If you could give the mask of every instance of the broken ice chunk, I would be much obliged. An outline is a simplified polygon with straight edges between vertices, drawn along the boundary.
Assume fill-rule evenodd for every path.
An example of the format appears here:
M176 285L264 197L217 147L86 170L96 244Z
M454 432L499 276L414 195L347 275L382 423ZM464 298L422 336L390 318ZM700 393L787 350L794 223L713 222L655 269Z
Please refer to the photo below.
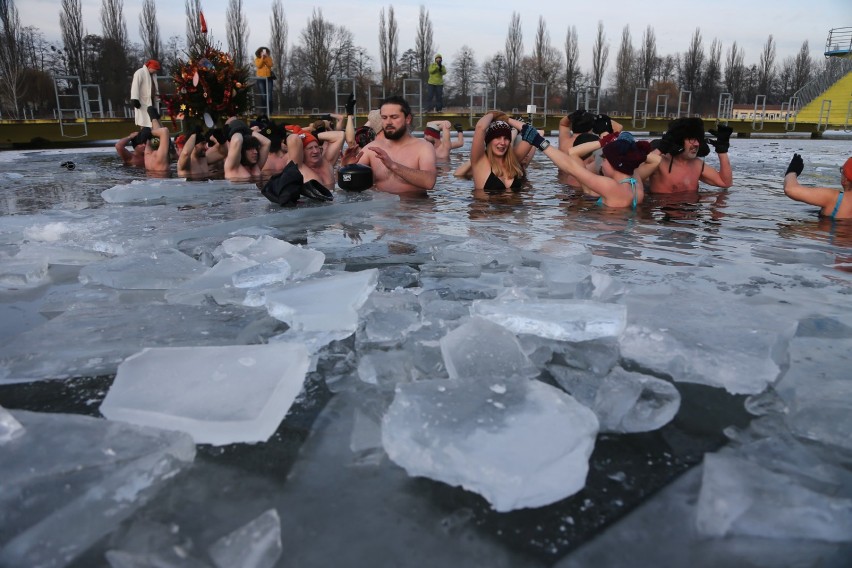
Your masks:
M0 406L0 445L10 441L24 434L24 430L22 426L7 409Z
M101 412L110 419L183 431L189 433L197 443L220 445L241 442L265 442L277 429L302 387L309 363L309 353L303 344L282 342L269 345L149 348L128 358L120 365L114 382L100 408Z
M391 459L413 476L424 476L479 493L498 511L503 512L521 508L543 506L572 495L584 487L588 464L598 430L598 422L593 413L564 392L538 381L430 380L400 385L382 424L383 447Z
M465 379L473 377L503 378L518 377L532 378L538 375L539 371L530 361L513 333L500 325L479 317L474 317L441 338L440 345L445 365L451 379Z
M176 249L163 249L146 254L134 254L107 260L86 266L80 271L79 280L85 284L100 284L114 288L125 289L170 289L195 276L205 272L206 266Z
M354 332L358 325L358 309L362 306L376 286L378 275L377 268L356 272L346 272L328 277L311 279L289 285L285 288L268 292L265 296L265 303L270 316L285 322L298 331L328 331L337 330Z
M275 509L270 509L252 521L213 543L209 550L209 554L218 568L232 568L238 566L242 568L273 568L282 554L281 528L279 515Z

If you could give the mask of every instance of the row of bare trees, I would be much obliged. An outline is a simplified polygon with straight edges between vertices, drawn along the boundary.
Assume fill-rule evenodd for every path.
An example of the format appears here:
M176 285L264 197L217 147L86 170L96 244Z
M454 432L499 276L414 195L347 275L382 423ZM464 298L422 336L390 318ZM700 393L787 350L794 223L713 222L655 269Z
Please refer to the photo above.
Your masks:
M647 88L650 96L690 91L693 95L693 113L714 113L720 92L730 92L736 102L750 102L758 95L765 95L767 104L782 102L803 86L819 71L820 65L811 58L806 40L797 56L777 62L774 38L770 35L755 65L745 65L745 51L735 42L727 49L714 37L707 48L700 29L696 28L684 52L671 55L658 54L653 26L646 26L636 47L629 26L624 26L612 70L608 72L611 49L601 20L591 47L592 67L584 73L579 64L581 52L576 26L568 26L562 50L554 47L544 18L540 17L530 51L525 49L520 14L513 12L502 49L480 60L472 48L464 44L455 54L444 54L449 70L444 96L446 104L466 106L472 94L487 90L501 108L521 107L530 102L531 92L547 91L549 108L574 109L581 93L598 92L602 107L610 112L632 112L636 88ZM155 0L143 0L139 21L140 44L129 43L122 0L102 0L100 16L101 35L92 34L85 30L81 0L61 0L60 22L62 45L49 44L37 28L22 26L13 0L0 0L0 110L16 116L25 105L32 111L50 110L54 104L53 76L74 74L84 83L100 85L102 95L111 107L126 105L130 75L149 57L160 60L166 70L203 45L218 45L214 29L202 30L200 0L185 0L186 36L160 37ZM269 42L255 42L270 47L275 67L274 110L286 112L288 107L327 108L334 105L335 79L353 80L362 94L379 84L386 93L400 92L403 79L418 78L425 82L428 66L437 51L429 11L421 5L412 48L400 53L400 27L392 5L380 12L378 25L379 69L365 47L355 45L352 31L327 19L320 8L316 8L295 41L291 43L282 0L271 0ZM236 63L253 69L253 53L243 0L228 0L225 42Z

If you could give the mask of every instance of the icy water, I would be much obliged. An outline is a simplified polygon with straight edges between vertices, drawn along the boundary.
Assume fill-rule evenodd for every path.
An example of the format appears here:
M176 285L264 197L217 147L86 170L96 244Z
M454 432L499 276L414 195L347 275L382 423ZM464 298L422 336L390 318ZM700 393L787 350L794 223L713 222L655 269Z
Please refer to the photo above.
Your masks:
M380 268L379 290L422 285L417 272L448 245L476 239L507 254L482 272L499 275L501 284L451 286L438 292L467 306L472 299L494 297L505 289L540 288L542 267L548 260L574 258L580 249L591 252L590 270L610 278L607 299L628 305L629 334L621 343L621 365L674 381L683 399L675 420L657 431L634 434L599 434L583 491L545 507L496 514L480 496L436 481L410 477L375 444L375 430L394 391L357 380L359 359L370 349L353 337L328 345L286 420L268 443L200 446L194 462L150 500L70 563L75 566L107 566L106 551L142 553L207 565L210 543L274 508L281 518L283 552L276 566L596 566L656 565L847 566L852 553L852 444L847 433L852 429L852 223L820 220L815 208L786 199L780 184L793 151L805 156L804 184L839 187L838 169L852 149L849 139L769 139L733 140L731 151L735 185L726 192L704 187L696 198L650 198L635 212L600 208L559 182L553 164L539 156L529 169L529 186L519 194L473 198L470 183L450 175L468 151L456 151L428 198L401 199L380 194L338 195L333 204L307 203L286 211L272 205L251 185L164 180L182 189L164 200L106 203L103 190L145 179L137 170L120 166L111 149L0 153L0 267L23 255L67 255L70 246L81 255L70 261L57 260L32 284L18 286L6 270L0 296L0 340L8 346L29 344L48 380L22 383L0 380L0 407L95 416L114 376L94 358L108 359L128 347L105 336L109 349L78 359L88 374L68 371L51 356L103 330L54 327L40 339L39 329L67 310L71 297L138 312L164 304L161 290L103 290L81 297L80 268L99 260L172 246L204 262L228 236L269 235L325 253L328 270ZM149 324L153 344L192 344L197 322ZM645 328L666 336L666 361L648 348ZM717 511L736 504L746 511L736 522ZM555 384L553 372L543 367L540 379ZM260 329L261 341L282 329ZM702 465L706 455L719 456L710 467ZM59 166L70 159L77 165L73 172ZM235 322L222 320L223 338Z

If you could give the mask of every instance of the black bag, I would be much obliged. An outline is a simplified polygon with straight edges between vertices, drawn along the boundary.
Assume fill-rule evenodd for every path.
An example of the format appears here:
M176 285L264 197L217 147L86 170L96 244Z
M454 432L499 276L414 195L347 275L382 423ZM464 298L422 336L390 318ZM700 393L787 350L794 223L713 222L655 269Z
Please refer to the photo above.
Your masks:
M277 78L277 76L273 73L271 73L269 77L270 80L276 80Z
M281 206L294 204L298 201L304 181L303 176L294 162L290 161L283 171L271 177L266 183L261 190L262 194L272 202Z

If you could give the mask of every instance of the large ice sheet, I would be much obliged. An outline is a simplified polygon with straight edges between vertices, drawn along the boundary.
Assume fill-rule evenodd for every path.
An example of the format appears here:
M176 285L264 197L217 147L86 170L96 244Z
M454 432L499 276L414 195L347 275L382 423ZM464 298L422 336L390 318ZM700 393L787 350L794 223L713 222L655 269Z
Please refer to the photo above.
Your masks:
M346 272L326 277L320 277L291 284L282 289L269 291L265 294L265 303L270 315L284 322L299 331L355 331L358 325L358 309L362 306L376 286L378 275L377 268L356 272Z
M149 500L195 457L195 446L190 437L182 433L75 415L11 411L24 428L26 433L0 447L0 566L65 566Z
M795 476L767 469L752 461L726 452L705 455L702 482L697 508L697 528L702 535L716 537L738 534L781 539L796 539L801 538L840 542L852 541L852 499L847 488L837 496L835 487L830 494L813 489L813 482L805 484L796 482Z
M463 242L449 244L436 251L435 256L438 262L459 262L468 263L480 266L509 266L520 263L522 256L522 251L504 243L479 239L470 239Z
M123 289L170 289L202 273L207 269L204 265L176 249L161 249L148 253L132 254L107 260L86 266L80 271L80 282L98 284Z
M280 239L266 235L256 238L242 235L226 239L213 253L218 257L235 256L253 261L259 264L280 260L286 261L290 267L290 277L296 280L304 278L319 271L325 262L325 254L320 251L293 245Z
M598 429L598 421L592 412L558 389L534 380L429 380L398 386L395 398L382 423L383 446L391 459L413 476L424 476L479 493L498 511L543 506L572 495L583 488Z
M511 298L491 300L475 300L471 307L471 313L499 324L516 334L527 334L549 339L571 342L580 342L620 336L626 325L627 308L623 305L585 300L529 300Z
M101 196L107 203L130 204L138 204L185 203L204 202L214 198L220 198L241 191L251 190L256 191L256 186L252 184L238 184L223 180L208 180L201 182L187 182L181 179L162 179L158 180L134 180L127 184L114 186L102 192Z
M221 445L239 442L265 442L277 429L302 387L309 364L309 353L303 344L281 342L268 345L149 348L128 358L120 365L114 382L100 408L106 418L144 425L152 425L187 432L198 443Z
M795 319L744 301L706 302L691 295L675 293L665 296L647 296L636 294L627 296L628 314L628 325L621 339L621 353L623 358L645 369L670 377L678 382L691 382L723 388L734 394L756 394L777 380L787 359L788 344L796 331L797 323ZM684 317L672 318L671 313L683 314Z
M237 288L233 285L233 279L236 274L246 269L258 266L255 261L239 257L231 257L220 260L216 265L170 289L165 292L165 298L168 302L195 305L202 305L207 302L209 297L219 304L234 303L242 303L245 296L244 290Z
M113 374L123 359L145 347L176 346L227 345L257 343L274 333L283 331L283 325L259 310L237 306L193 306L150 303L141 308L137 303L73 308L40 326L19 335L0 347L0 383L9 383Z

